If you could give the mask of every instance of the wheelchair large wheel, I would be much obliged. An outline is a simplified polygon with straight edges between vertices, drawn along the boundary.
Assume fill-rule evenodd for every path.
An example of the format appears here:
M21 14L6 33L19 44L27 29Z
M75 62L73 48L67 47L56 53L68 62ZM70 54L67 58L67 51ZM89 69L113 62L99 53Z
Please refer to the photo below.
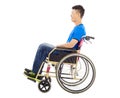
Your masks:
M64 57L59 63L57 67L56 73L56 77L59 85L65 90L71 93L80 93L85 91L91 87L94 82L96 74L96 71L94 65L90 59L84 55L77 53L72 53L74 54L70 54Z

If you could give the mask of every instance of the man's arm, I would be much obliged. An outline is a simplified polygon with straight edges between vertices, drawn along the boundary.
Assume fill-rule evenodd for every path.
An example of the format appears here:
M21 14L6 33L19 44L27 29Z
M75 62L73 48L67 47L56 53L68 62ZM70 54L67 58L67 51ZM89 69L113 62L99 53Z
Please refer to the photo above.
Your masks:
M74 39L73 38L70 42L56 46L56 47L61 48L73 48L78 42L78 40Z

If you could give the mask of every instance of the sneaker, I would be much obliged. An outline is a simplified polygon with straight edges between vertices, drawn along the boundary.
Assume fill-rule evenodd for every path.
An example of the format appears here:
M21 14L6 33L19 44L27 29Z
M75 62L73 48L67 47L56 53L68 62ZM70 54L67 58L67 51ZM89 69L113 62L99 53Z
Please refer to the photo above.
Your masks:
M35 78L36 76L36 74L31 71L31 72L26 73L25 71L24 74L30 77Z
M32 72L32 70L25 68L25 72L30 73L28 72Z
M35 78L36 78L36 74L31 71L29 72L24 72L24 74L30 77ZM40 80L42 80L44 76L38 76L37 78Z

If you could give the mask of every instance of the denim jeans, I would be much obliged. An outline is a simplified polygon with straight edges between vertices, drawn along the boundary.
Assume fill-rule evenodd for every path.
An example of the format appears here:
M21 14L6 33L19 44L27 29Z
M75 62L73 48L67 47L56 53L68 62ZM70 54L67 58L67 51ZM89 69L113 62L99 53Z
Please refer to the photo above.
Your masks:
M33 65L32 71L35 73L37 73L43 61L45 60L49 53L54 47L53 45L47 43L44 43L40 44L36 53L36 54ZM41 70L40 73L42 72Z

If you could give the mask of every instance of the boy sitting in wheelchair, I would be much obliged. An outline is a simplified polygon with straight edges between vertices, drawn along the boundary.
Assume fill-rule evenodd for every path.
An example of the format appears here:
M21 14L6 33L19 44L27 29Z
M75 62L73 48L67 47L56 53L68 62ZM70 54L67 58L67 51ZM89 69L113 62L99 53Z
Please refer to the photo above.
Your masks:
M56 52L61 54L66 52L64 50L62 51L59 49L61 48L66 49L66 48L68 49L79 50L79 44L81 40L84 37L82 36L86 36L86 33L84 25L82 23L82 18L84 15L84 13L85 9L80 5L76 5L72 7L71 19L73 23L74 21L75 25L75 26L70 34L66 43L61 45L56 46L56 47L50 44L46 43L39 44L41 45L39 46L37 51L36 54L33 65L32 70L26 68L24 73L26 73L24 74L30 77L35 78L38 72L38 70L40 75L42 72L42 67L40 71L39 71L40 67L42 64L42 62L44 62L48 56L50 52L57 48L59 48L57 49L61 51L59 51ZM37 77L41 80L43 76L42 76ZM55 58L50 58L53 59ZM67 52L69 52L68 50ZM59 56L58 54L57 56ZM57 57L56 58L57 60Z

